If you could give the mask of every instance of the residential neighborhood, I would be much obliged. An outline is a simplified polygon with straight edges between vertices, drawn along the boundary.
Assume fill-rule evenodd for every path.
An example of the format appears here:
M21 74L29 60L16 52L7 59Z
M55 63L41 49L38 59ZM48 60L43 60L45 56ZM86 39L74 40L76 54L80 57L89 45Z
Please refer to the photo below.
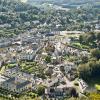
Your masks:
M55 34L51 37L47 36L47 34L43 39L43 36L39 34L31 36L31 34L25 35L23 39L23 36L18 36L14 41L14 37L12 40L13 40L9 46L8 44L5 48L5 44L3 45L2 46L1 51L0 49L2 61L1 65L0 84L1 84L0 87L16 93L21 93L25 91L29 91L36 90L36 87L38 87L38 85L42 85L46 87L45 90L45 97L48 98L63 98L67 96L65 95L71 95L71 92L74 88L78 96L80 92L81 93L84 93L86 89L88 86L86 82L84 82L84 80L78 78L77 65L74 60L73 62L66 59L65 56L68 55L80 57L81 56L89 56L89 52L83 49L83 50L78 49L73 46L69 46L71 42L70 38L66 36L70 34L70 32L68 33L65 32L65 37L60 31L60 34ZM37 71L35 72L33 67L37 67L36 68L35 70L39 68L38 66L40 66L40 71ZM77 82L78 86L75 86L75 82ZM41 66L43 72L41 73ZM49 38L49 42L47 39L45 38ZM41 74L45 74L41 76L40 74ZM60 38L60 40L56 39L59 38ZM9 58L7 57L9 54ZM83 34L85 33L80 33Z
M100 100L100 1L98 0L0 0L0 100Z

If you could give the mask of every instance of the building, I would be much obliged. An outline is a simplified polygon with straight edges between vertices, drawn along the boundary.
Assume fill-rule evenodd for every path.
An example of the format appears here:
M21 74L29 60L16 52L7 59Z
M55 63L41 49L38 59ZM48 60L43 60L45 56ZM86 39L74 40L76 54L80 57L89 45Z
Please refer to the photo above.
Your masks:
M60 87L54 87L46 88L45 91L45 95L48 99L49 100L56 100L54 99L58 100L62 99L68 95L70 95L70 88L67 88L65 85L64 87L62 86Z
M44 85L47 87L51 87L55 85L55 84L59 82L59 79L57 78L54 78L50 79L46 79L48 80L44 81Z
M52 75L53 73L53 65L47 65L47 67L44 72L45 72L46 75Z
M2 87L3 82L4 82L10 78L4 76L0 74L0 87Z
M5 23L6 24L2 24L1 23L0 28L11 28L11 24Z
M76 67L75 64L71 62L67 62L64 67L65 72L68 73L70 71L72 70L70 69L74 69Z
M24 25L29 26L30 26L30 22L25 22Z
M34 20L36 21L32 21L32 24L37 25L39 25L40 21L38 20Z
M9 39L4 38L3 40L1 37L0 42L0 47L6 47L11 45L12 43L13 42Z
M1 87L10 91L16 92L17 93L21 93L23 91L28 90L32 88L32 83L29 81L22 79L18 77L15 77L7 79L2 82Z
M23 51L20 55L19 59L22 60L33 60L31 59L35 58L35 51L28 49L30 50Z
M60 64L62 61L62 57L60 56L52 56L51 61L52 64Z
M37 50L39 46L39 44L37 43L32 43L31 47L32 47L33 50Z
M96 29L100 29L100 24L96 24L95 27Z

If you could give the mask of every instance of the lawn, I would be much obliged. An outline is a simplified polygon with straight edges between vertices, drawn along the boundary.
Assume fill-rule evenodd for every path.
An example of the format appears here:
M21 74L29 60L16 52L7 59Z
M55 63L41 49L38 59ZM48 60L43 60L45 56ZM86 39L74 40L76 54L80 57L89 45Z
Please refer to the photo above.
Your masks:
M12 64L9 64L5 67L8 68L12 68L16 67L16 63Z
M95 87L96 89L100 91L100 85L96 84Z
M75 42L71 44L73 46L80 49L89 49L89 46L81 44L79 42Z
M44 67L40 65L36 62L27 62L23 61L19 63L20 67L20 70L27 73L31 74L35 74L41 76L41 77L45 75L43 74L44 70Z
M29 73L34 73L38 71L39 69L39 65L35 62L20 62L20 67L21 71ZM41 68L41 70L42 70L42 69Z

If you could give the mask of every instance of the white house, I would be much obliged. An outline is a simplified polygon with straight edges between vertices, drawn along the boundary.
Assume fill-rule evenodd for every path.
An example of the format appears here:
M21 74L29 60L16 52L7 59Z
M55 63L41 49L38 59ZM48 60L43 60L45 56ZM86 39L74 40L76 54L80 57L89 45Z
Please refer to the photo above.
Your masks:
M66 63L64 67L65 72L67 73L73 68L75 68L75 64L71 62L66 62Z
M7 79L2 82L1 87L10 91L17 92L17 93L21 93L21 92L32 88L32 83L29 81L22 79L18 77L15 77Z
M47 79L44 83L45 86L50 87L52 86L60 80L57 78L53 78L51 79Z
M22 60L32 60L35 56L35 52L33 50L29 49L30 50L23 51L20 55L19 59Z

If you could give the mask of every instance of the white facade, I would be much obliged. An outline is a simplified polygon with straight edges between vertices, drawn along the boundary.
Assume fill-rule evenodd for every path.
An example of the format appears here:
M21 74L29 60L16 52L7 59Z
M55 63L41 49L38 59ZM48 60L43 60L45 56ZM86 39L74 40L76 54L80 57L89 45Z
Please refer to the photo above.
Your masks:
M68 72L69 71L73 68L75 68L75 64L71 62L67 62L65 65L64 69L67 74Z
M35 54L36 53L32 50L28 50L30 51L23 52L20 54L20 58L18 59L23 60L32 60L34 58Z
M1 82L0 83L1 83L0 86L1 87L10 91L16 92L19 93L25 90L31 89L32 87L32 83L29 81L25 80L15 77L7 79L5 79L2 78Z

